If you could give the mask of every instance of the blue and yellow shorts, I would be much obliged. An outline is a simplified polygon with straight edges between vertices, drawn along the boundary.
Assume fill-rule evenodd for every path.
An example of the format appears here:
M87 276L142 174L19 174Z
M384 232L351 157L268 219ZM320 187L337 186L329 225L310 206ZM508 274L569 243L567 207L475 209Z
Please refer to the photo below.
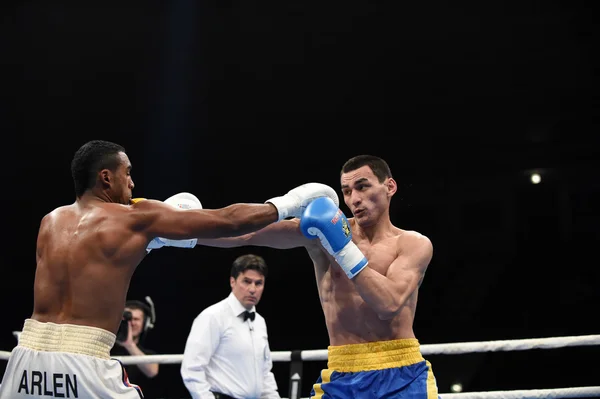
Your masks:
M312 399L377 399L382 398L439 399L436 381L432 371L431 364L422 357L419 343L417 339L400 339L396 340L384 341L328 347L328 368L322 371L310 394Z

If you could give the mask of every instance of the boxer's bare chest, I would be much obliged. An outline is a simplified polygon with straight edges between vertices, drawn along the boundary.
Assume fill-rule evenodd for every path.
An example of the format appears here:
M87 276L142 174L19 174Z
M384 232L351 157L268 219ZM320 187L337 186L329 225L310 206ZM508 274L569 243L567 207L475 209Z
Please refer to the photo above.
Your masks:
M386 274L388 269L391 264L398 256L397 237L391 237L380 241L372 243L365 239L356 241L356 244L361 251L369 261L369 266L373 269L384 275Z
M355 242L361 251L369 261L369 267L383 275L386 275L387 271L392 263L398 255L397 238L391 238L374 243L372 243L367 240L356 240ZM339 286L345 286L351 287L352 284L340 267L336 264L329 264L328 271L328 282L327 287L332 289L333 285Z

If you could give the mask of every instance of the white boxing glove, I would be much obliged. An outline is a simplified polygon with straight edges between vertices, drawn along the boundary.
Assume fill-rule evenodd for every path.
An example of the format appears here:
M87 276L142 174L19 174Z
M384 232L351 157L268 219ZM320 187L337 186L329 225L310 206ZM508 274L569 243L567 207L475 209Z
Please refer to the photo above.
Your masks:
M202 209L202 205L199 199L193 194L187 192L183 192L174 195L165 200L164 203L183 209ZM174 240L158 237L152 240L147 247L147 252L153 249L157 249L166 246L184 248L194 248L197 242L197 239L178 240Z
M278 221L291 217L300 218L302 214L310 202L319 197L328 197L333 200L336 206L339 206L339 199L334 189L324 184L318 183L306 183L291 190L286 194L282 196L272 198L266 201L266 203L271 203L278 209Z

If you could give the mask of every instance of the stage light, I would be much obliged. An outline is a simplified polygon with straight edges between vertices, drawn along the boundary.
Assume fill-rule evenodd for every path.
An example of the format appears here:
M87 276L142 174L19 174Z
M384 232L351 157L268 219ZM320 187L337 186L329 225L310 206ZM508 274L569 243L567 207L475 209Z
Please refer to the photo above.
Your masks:
M452 392L456 393L461 392L463 388L461 383L457 382L453 384L452 384L450 388Z

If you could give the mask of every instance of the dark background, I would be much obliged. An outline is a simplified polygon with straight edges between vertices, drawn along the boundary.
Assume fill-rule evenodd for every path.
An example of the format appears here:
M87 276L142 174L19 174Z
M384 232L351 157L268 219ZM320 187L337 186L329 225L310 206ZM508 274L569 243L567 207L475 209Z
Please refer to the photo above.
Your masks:
M391 220L401 228L418 230L432 239L435 253L421 290L415 330L421 344L598 334L599 274L597 256L599 203L598 34L592 22L598 2L491 2L241 1L174 1L166 2L61 2L31 1L4 4L0 18L2 170L3 239L0 349L11 350L16 342L12 334L31 313L36 233L43 214L74 199L69 166L74 151L89 139L107 139L124 145L134 166L135 196L162 199L182 190L195 193L207 209L238 202L261 202L307 181L319 181L339 188L339 168L348 157L367 152L387 159L400 188L392 203ZM148 335L147 345L162 354L181 354L193 319L203 308L227 296L229 267L235 256L252 251L265 257L272 271L259 310L267 319L272 350L326 349L328 342L310 260L304 250L279 251L262 248L219 249L200 247L190 250L167 248L152 252L135 273L128 298L151 296L157 307L157 327ZM429 356L442 394L457 380L467 391L554 388L599 385L598 348L593 346L546 350ZM180 398L188 396L179 376L179 365L162 365L157 384L163 397ZM305 362L302 393L305 397L325 362ZM289 363L275 363L274 368L282 396L288 396ZM540 184L531 185L528 174L535 169L543 176Z

